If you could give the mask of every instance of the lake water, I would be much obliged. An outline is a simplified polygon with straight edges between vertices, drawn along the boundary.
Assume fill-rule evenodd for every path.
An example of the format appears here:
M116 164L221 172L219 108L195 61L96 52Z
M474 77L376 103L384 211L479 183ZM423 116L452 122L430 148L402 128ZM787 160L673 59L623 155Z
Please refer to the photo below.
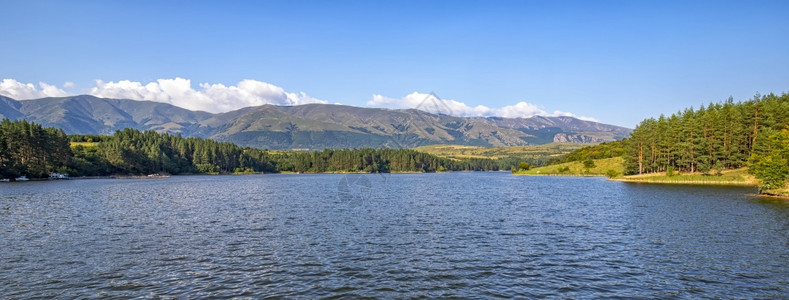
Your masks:
M373 296L378 298L459 297L659 297L789 298L789 206L783 202L746 196L753 189L630 184L590 178L512 176L506 173L443 173L435 174L179 176L163 179L121 180L81 180L0 184L0 298L77 298L187 296L194 297L304 298Z

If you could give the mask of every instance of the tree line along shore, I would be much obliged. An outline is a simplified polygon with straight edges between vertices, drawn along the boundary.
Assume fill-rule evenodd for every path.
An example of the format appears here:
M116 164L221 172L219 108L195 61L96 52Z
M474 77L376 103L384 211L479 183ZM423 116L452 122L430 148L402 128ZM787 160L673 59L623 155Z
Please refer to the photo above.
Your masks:
M787 184L789 177L789 95L785 93L779 96L774 94L758 95L747 101L737 102L730 98L725 101L701 106L697 109L689 108L667 116L645 119L632 131L630 137L622 140L583 148L558 158L546 167L519 169L514 173L525 175L552 174L589 174L606 175L620 181L656 183L757 186L762 193L777 195L789 195ZM621 164L610 163L612 158L618 158ZM601 163L608 164L603 170L596 166Z
M5 119L0 124L0 178L15 178L23 175L33 178L47 178L51 172L66 173L73 177L118 175L125 176L155 174L221 174L289 172L298 173L360 173L470 171L496 171L502 169L510 169L511 160L475 159L453 160L409 149L330 149L312 152L288 151L272 151L240 146L230 143L191 137L130 129L121 130L110 136L92 135L67 135L60 129L48 128L23 120L12 121Z
M165 174L292 173L344 173L486 171L510 170L517 175L602 175L630 182L751 185L758 186L761 192L782 195L789 194L786 183L789 178L789 95L785 94L756 95L748 101L736 102L730 98L725 101L686 109L668 116L645 119L632 131L630 138L581 148L566 154L539 159L519 157L491 158L449 158L409 149L328 149L321 151L270 151L206 139L131 129L120 130L111 135L67 135L60 129L48 128L23 120L0 122L0 178L12 178L23 175L42 179L52 172L67 173L73 176L91 176Z

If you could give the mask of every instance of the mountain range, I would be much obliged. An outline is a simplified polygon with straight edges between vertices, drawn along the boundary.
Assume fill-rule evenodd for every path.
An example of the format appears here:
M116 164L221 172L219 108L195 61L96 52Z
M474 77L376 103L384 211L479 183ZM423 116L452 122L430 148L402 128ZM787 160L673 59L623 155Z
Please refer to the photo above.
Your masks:
M295 106L261 105L218 114L189 110L165 103L120 99L108 99L85 95L19 101L0 95L0 118L23 119L47 126L59 128L70 134L111 134L118 129L131 128L199 137L231 142L244 146L273 149L306 149L380 147L408 148L433 144L450 144L484 146L507 146L536 145L555 142L593 143L617 140L629 136L631 129L566 116L517 118L485 117L461 117L430 113L415 109L395 109L367 108L329 104L311 104Z

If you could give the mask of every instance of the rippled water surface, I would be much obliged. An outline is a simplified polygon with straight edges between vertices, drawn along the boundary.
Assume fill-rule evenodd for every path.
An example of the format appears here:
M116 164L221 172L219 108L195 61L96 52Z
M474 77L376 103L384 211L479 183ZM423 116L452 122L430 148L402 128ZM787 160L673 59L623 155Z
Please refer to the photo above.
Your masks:
M81 180L0 184L0 298L62 297L67 298L181 296L199 297L270 297L302 298L374 296L383 298L426 297L604 297L613 296L660 297L789 298L789 206L784 202L744 196L750 189L625 184L596 178L523 177L500 173L445 173L441 174L187 176L144 180Z

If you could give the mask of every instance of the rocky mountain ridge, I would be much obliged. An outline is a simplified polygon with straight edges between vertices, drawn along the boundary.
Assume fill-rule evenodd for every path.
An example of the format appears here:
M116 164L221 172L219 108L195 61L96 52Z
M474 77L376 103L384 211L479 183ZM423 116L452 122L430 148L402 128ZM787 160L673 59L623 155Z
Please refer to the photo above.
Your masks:
M18 101L0 95L0 118L25 119L47 126L61 128L69 134L110 134L119 129L131 128L200 137L232 142L240 145L272 149L294 149L410 147L433 144L451 144L485 146L511 146L544 144L554 142L595 143L620 139L628 136L631 129L563 116L557 117L534 116L530 118L460 117L431 113L414 109L395 109L367 108L328 104L311 104L295 106L264 105L215 114L190 110L159 102L101 98L83 95L77 96Z

